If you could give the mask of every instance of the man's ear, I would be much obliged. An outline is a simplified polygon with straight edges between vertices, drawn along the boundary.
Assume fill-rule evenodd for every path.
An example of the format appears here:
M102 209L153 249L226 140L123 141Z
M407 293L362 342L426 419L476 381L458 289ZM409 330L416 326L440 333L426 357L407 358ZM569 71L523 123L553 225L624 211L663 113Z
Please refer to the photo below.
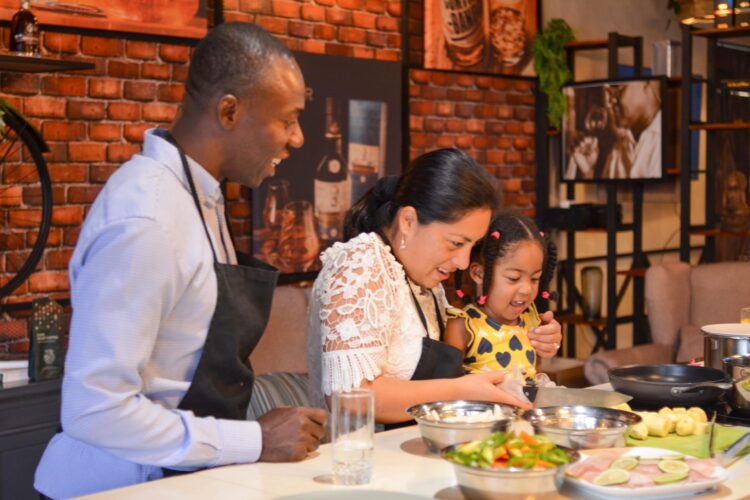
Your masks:
M237 97L231 94L225 94L218 100L217 107L218 117L222 128L229 130L233 129L238 121L239 117L239 101Z

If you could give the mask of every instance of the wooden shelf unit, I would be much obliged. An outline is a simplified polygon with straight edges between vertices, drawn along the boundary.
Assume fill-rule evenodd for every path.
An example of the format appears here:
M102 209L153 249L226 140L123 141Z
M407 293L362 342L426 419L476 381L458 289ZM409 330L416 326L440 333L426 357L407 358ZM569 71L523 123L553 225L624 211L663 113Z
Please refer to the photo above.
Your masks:
M96 66L91 63L82 61L55 59L57 58L24 56L5 52L0 54L0 71L7 71L33 73L84 70L92 69Z

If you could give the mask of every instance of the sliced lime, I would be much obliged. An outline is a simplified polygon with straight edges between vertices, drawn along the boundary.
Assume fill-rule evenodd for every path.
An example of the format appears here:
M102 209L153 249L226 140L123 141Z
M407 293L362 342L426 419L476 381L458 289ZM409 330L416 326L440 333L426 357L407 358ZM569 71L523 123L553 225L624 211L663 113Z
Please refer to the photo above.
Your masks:
M681 454L666 454L668 455L663 455L659 458L662 460L684 460L685 456Z
M653 479L656 484L665 484L677 482L684 480L688 477L688 473L666 473L659 476L657 476Z
M661 460L658 465L659 469L663 472L673 474L679 474L687 476L690 470L689 464L683 461L675 460Z
M630 474L627 470L614 468L615 469L608 469L599 474L593 481L594 484L602 486L607 486L620 484L628 482L630 479Z
M626 456L620 458L616 460L610 465L609 469L615 469L632 470L638 465L639 461L638 457L632 456Z

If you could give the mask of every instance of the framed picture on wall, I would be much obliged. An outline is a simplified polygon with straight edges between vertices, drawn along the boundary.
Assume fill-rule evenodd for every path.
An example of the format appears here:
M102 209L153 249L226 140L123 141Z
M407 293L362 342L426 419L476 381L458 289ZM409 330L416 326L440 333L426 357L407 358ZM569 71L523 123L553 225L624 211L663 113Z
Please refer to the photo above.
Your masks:
M534 77L532 43L539 29L540 19L540 0L425 0L424 33L424 67L430 69L440 69Z
M666 143L666 79L662 77L641 77L629 79L575 83L563 87L567 108L562 121L562 180L567 181L599 182L604 181L659 180L665 177Z
M110 0L106 1L96 0L31 0L30 7L40 24L86 29L136 33L181 38L203 38L207 32L207 0ZM20 4L18 0L0 0L0 17L9 21L18 9Z
M277 267L282 272L281 283L313 278L321 266L319 253L343 238L344 213L383 175L400 174L401 136L401 63L302 53L295 53L306 82L306 104L300 122L305 139L302 148L290 151L290 156L277 167L275 176L265 180L252 194L253 256Z

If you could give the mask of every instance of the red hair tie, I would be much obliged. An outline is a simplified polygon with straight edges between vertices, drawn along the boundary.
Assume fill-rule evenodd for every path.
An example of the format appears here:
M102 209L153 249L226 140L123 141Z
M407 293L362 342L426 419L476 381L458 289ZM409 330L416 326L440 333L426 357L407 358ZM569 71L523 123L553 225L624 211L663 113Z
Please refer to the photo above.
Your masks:
M479 305L484 305L486 301L486 297L485 295L481 295L477 301Z
M465 295L463 291L459 289L460 290L456 290L456 295L460 298L464 298Z
M494 231L489 235L496 239L500 239L501 233L498 231Z
M549 299L550 297L550 293L547 291L543 291L541 294L541 296L545 299Z
M544 234L545 235L543 231L539 231L541 232L539 233L542 238L544 238Z

